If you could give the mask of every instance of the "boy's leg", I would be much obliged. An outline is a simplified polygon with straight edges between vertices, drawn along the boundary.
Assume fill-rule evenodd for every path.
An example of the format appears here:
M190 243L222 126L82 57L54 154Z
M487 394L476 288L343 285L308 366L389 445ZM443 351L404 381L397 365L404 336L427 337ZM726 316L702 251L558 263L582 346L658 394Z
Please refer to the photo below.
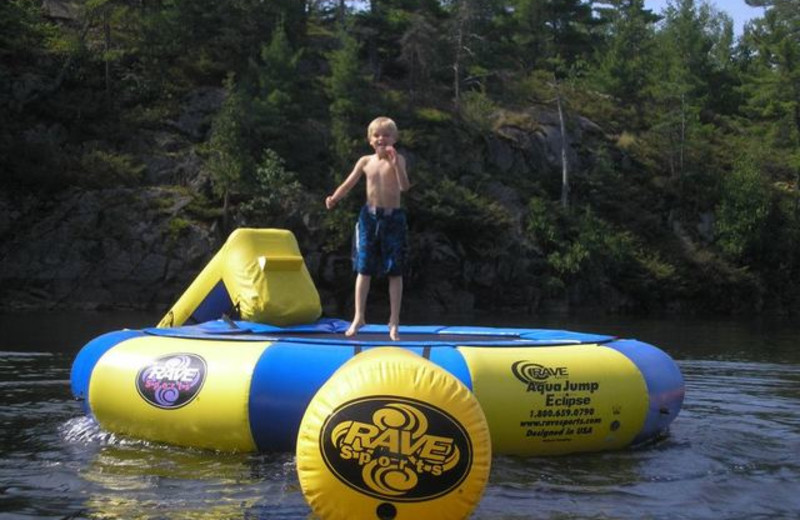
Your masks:
M402 276L389 276L389 283L390 309L389 332L390 338L394 341L399 340L398 326L399 326L400 311L402 302L403 280Z
M355 311L353 320L345 335L349 337L355 335L358 331L365 323L365 308L371 280L371 276L358 273L355 285Z

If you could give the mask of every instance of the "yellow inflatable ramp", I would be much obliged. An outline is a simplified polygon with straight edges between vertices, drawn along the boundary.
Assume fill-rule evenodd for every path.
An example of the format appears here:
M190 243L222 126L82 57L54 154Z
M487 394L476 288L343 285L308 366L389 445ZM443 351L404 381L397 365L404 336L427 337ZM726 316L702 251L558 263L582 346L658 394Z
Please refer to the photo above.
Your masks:
M240 228L233 232L223 246L159 323L158 327L170 327L203 322L219 318L224 315L248 321L283 326L312 322L321 316L320 298L305 264L294 235L289 230Z

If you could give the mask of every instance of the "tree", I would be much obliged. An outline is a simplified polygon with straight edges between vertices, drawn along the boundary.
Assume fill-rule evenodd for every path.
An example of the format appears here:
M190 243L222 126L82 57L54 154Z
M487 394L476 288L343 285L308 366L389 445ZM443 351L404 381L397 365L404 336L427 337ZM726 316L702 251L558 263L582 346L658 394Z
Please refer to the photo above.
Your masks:
M568 69L579 61L589 59L597 38L595 30L600 21L593 16L591 1L577 0L555 0L544 2L537 0L514 0L510 3L511 19L511 39L519 50L515 53L519 60L518 66L526 73L538 68L549 68L548 63L555 58L562 61Z
M148 71L148 75L172 86L195 82L222 82L229 71L239 75L246 70L251 59L258 55L263 44L269 41L275 27L282 23L291 42L296 45L303 41L306 27L306 3L295 0L241 0L221 2L216 0L161 0L144 3L143 28L143 40L141 44L142 64Z
M472 86L480 90L484 79L492 74L492 69L497 65L498 55L494 42L499 39L499 35L493 32L497 25L496 20L502 15L504 4L497 0L453 0L447 3L448 22L446 26L446 36L450 50L452 97L456 111L460 110L463 86Z
M724 54L724 45L731 42L725 35L732 31L731 21L727 16L719 15L707 4L703 3L698 7L693 0L677 0L667 6L662 30L656 36L656 51L652 74L653 78L647 91L652 100L654 142L660 150L663 164L667 164L672 177L680 178L688 169L709 170L708 157L697 158L702 164L690 164L692 151L702 145L703 122L701 116L717 92L716 86L708 82L720 76L720 67L727 64L720 63L719 56Z
M724 254L741 265L747 265L765 234L765 226L769 212L770 198L769 188L757 166L757 163L752 156L745 156L736 163L733 172L723 178L722 196L717 209L717 221L716 226L717 244Z
M48 154L42 154L40 150L29 150L22 135L25 129L25 105L31 102L47 88L41 79L40 84L32 88L30 78L56 76L56 72L42 65L52 60L42 60L41 56L46 56L45 47L47 40L63 41L63 37L49 24L43 21L39 2L32 0L0 1L0 122L0 171L5 172L0 178L0 185L12 181L30 182L31 177L36 178L37 169L44 165L51 166L46 159L53 157Z
M331 101L329 109L330 113L334 156L337 161L337 169L342 170L352 162L352 153L360 139L354 138L365 133L364 121L365 117L364 103L367 99L366 81L363 77L358 57L359 47L358 42L343 29L338 33L339 48L329 53L330 75L327 79L327 91Z
M211 176L214 192L222 198L222 230L229 230L230 199L232 194L241 189L247 172L253 170L253 163L248 149L247 134L250 123L248 115L250 112L246 98L237 87L232 75L225 80L226 98L212 125L212 131L207 150L209 156L206 164Z
M456 110L459 110L461 101L461 87L464 63L472 53L470 42L474 35L470 30L470 26L476 16L475 7L472 0L461 0L454 2L453 13L451 17L453 49L452 67L453 77L452 84L453 100Z
M768 165L776 180L790 179L796 191L800 185L800 13L795 2L784 0L752 2L750 4L768 6L765 16L751 25L743 38L754 51L745 69L743 89L747 94L745 112L755 124L751 127L752 139L760 139L775 151L770 157Z
M630 108L634 115L633 128L641 128L644 122L645 94L650 67L654 60L654 23L660 19L649 10L644 8L644 0L613 0L608 3L613 7L600 9L601 16L607 20L607 44L598 54L596 67L591 76L592 82L602 91L615 97L622 105Z
M250 67L247 90L253 98L253 137L250 150L253 157L260 157L264 148L270 148L282 157L301 157L303 153L296 153L296 147L303 147L308 151L308 146L292 138L298 126L302 125L303 111L298 99L300 81L297 71L297 66L301 53L293 50L282 22L274 28L270 42L262 46L259 60L251 60Z
M420 89L424 91L429 84L432 70L437 62L437 49L438 43L437 30L433 23L424 14L414 13L411 17L411 22L408 28L403 34L400 41L401 46L400 59L408 68L408 81L412 102L416 100L417 93Z
M291 219L299 214L308 211L308 195L299 181L296 174L286 169L285 162L273 149L266 148L260 161L255 167L254 176L254 182L250 193L251 197L240 206L241 213L248 226L275 227L292 227Z

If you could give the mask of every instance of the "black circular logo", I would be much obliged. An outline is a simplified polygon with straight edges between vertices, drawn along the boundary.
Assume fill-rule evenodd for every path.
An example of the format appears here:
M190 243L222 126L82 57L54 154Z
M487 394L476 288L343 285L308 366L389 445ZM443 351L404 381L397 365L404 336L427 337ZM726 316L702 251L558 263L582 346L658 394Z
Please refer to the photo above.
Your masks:
M427 403L413 399L388 396L371 396L353 400L339 406L325 421L320 438L320 448L326 465L338 479L357 491L379 499L406 502L424 501L446 495L463 482L472 466L472 442L462 425L448 413Z
M186 405L194 399L203 385L206 376L207 368L205 360L201 357L193 354L180 353L160 357L150 363L139 370L136 380L137 391L143 399L153 406L164 409L176 409Z

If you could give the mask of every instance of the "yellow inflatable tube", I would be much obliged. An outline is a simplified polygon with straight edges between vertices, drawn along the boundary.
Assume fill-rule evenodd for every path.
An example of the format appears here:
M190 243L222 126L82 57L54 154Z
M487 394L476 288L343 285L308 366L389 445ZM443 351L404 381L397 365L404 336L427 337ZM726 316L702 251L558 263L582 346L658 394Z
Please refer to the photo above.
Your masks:
M564 453L618 449L631 444L643 428L647 416L649 402L646 381L634 363L619 351L599 345L577 345L568 347L526 349L479 347L458 349L468 365L475 394L482 406L491 430L494 449L498 453L556 455Z
M250 428L248 404L253 369L266 347L263 343L240 343L234 348L228 343L217 341L196 342L187 349L186 340L162 337L157 343L148 337L138 337L125 342L105 354L98 362L89 386L89 405L100 426L105 430L154 441L234 452L248 452L257 449Z
M477 504L488 479L491 457L488 426L480 406L471 391L448 372L420 356L401 348L379 347L358 355L338 369L315 395L304 414L297 442L298 475L304 494L315 513L324 520L371 519L417 520L422 518L451 519L465 518Z

